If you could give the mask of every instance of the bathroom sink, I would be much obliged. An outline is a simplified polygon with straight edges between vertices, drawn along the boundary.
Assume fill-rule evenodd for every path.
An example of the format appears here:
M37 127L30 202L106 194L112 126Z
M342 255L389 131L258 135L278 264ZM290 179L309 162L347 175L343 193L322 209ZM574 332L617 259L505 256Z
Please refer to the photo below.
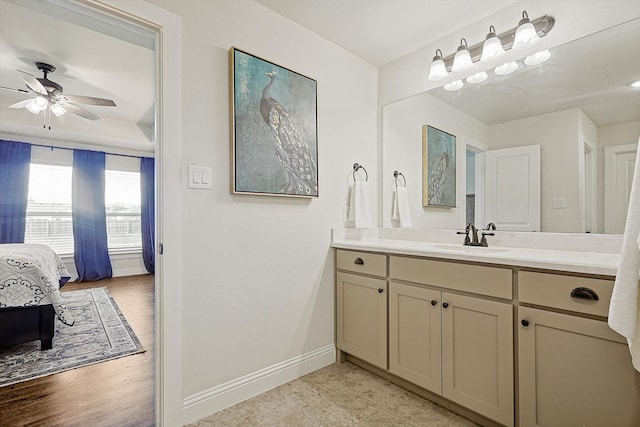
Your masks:
M433 245L434 249L450 252L462 253L473 254L492 254L510 251L512 249L506 248L497 248L477 246L470 246L447 244L437 244Z

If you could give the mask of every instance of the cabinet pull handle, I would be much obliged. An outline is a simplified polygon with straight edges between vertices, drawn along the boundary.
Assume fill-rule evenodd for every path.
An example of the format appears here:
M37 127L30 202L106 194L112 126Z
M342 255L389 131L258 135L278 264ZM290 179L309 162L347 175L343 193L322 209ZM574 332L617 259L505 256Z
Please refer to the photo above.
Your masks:
M359 257L355 259L354 264L359 265L364 265L364 260L361 258Z
M527 327L529 326L530 322L526 319L522 319L521 322L522 326Z
M574 289L573 289L570 295L572 298L588 300L597 301L600 299L596 292L591 289L584 287L579 287Z
M430 302L432 306L433 306L437 305L438 301L436 300L431 300L431 302Z
M442 307L446 309L447 307L448 309L449 304L445 302L443 304L442 302Z
M383 288L379 288L378 291L379 293L383 293L384 291L384 289Z

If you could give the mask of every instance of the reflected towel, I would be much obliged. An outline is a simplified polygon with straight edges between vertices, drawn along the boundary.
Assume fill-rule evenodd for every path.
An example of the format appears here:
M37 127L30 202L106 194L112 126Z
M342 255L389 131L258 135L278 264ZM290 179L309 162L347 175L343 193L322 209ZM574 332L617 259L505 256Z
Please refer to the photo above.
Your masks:
M350 222L352 222L354 227L359 228L373 228L373 223L370 198L367 181L355 181L351 187L350 194L349 213L348 218Z
M622 248L620 264L618 268L610 305L608 323L611 328L625 337L628 342L634 368L640 372L640 315L638 301L639 294L640 264L640 144L639 142L630 197Z
M400 227L410 227L412 223L410 212L408 193L406 187L397 187L394 192L393 199L393 206L392 219L398 221Z

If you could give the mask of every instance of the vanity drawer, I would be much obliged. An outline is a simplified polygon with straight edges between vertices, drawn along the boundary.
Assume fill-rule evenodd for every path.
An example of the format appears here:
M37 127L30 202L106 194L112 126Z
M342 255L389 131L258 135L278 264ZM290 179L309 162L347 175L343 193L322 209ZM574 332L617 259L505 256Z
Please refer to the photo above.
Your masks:
M423 259L397 256L390 256L390 277L396 279L484 295L507 299L512 299L512 269L506 268L492 267Z
M386 277L387 273L387 264L386 255L337 249L336 263L337 269L382 277Z
M589 278L524 271L519 271L518 276L518 300L523 303L533 304L604 317L608 316L609 305L613 288L614 280ZM586 299L592 297L592 292L597 296L598 300Z

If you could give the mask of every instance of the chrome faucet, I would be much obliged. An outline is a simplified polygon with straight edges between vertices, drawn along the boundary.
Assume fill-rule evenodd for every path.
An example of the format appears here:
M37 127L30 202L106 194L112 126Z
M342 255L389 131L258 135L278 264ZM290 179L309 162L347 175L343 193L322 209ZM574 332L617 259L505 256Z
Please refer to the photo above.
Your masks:
M488 243L485 236L494 236L496 233L487 233L483 232L481 233L482 237L479 242L477 228L473 224L469 223L465 228L465 231L457 232L457 234L465 234L465 239L463 245L468 246L475 246L488 247ZM471 238L468 236L471 231Z

